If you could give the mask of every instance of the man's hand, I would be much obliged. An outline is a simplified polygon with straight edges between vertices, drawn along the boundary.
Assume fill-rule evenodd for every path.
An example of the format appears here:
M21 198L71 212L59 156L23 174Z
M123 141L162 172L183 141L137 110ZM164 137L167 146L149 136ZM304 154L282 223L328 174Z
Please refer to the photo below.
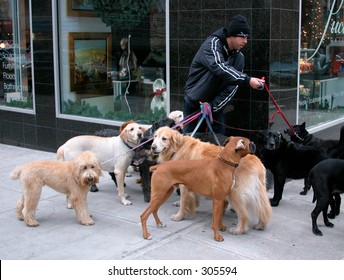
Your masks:
M262 89L264 88L265 80L263 79L261 79L253 77L250 80L249 85L250 83L251 88L256 89Z

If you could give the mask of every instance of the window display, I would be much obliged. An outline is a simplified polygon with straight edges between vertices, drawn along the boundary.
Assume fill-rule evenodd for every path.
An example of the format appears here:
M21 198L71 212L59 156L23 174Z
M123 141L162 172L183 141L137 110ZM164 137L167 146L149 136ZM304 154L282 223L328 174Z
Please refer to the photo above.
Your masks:
M0 106L3 109L10 108L12 109L17 108L33 110L32 93L32 69L31 46L30 13L30 4L29 0L23 1L17 1L1 0L0 3ZM19 12L21 16L17 16Z
M166 116L167 112L168 92L166 88L166 48L165 1L159 0L131 1L119 1L114 9L113 1L80 1L64 0L58 2L58 28L60 101L60 113L64 114L123 122L132 119L136 121L150 123L155 120ZM163 106L154 106L154 110L151 110L151 104L155 94L154 82L160 78L165 86Z
M326 1L312 0L312 1L302 1L302 29L300 57L300 74L299 97L299 123L306 122L306 126L313 126L340 118L344 116L344 59L344 40L343 5L344 1Z

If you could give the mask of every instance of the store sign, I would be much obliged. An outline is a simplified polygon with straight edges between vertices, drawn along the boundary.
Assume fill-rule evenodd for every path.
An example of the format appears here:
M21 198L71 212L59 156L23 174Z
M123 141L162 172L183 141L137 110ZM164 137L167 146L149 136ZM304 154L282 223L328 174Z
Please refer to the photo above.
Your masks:
M312 59L317 53L323 42L327 31L329 28L330 26L330 32L333 34L344 35L344 23L342 22L332 21L331 26L330 23L332 16L336 15L342 8L343 6L344 0L342 0L340 1L340 5L338 5L338 9L335 11L334 12L334 8L337 2L339 3L339 1L335 0L334 0L332 4L331 8L323 34L321 39L315 51L307 60L307 61Z

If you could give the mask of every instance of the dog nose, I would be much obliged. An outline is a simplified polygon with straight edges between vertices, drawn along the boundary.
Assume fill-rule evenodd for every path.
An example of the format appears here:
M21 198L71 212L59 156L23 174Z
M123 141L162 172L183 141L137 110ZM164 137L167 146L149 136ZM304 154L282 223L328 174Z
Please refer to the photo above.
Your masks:
M142 133L139 133L137 134L138 138L142 138Z
M151 150L154 151L155 151L157 147L155 146L157 145L153 144L151 146Z

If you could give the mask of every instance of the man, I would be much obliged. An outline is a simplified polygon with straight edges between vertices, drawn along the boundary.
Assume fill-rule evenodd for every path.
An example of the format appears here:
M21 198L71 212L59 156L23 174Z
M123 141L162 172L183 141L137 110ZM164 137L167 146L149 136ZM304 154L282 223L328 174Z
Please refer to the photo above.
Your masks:
M229 102L236 92L239 86L249 86L254 89L261 88L264 82L262 79L251 77L242 72L244 68L245 57L240 51L246 44L250 33L250 29L245 17L240 15L233 17L227 28L222 28L216 31L206 39L196 54L192 62L185 87L184 100L184 117L200 110L200 102L204 102L209 103L214 121L212 127L215 133L220 133L224 134L224 116L223 112L225 105ZM185 126L184 132L193 132L196 126L198 121L194 121ZM206 123L204 120L198 131L203 133L206 128Z

